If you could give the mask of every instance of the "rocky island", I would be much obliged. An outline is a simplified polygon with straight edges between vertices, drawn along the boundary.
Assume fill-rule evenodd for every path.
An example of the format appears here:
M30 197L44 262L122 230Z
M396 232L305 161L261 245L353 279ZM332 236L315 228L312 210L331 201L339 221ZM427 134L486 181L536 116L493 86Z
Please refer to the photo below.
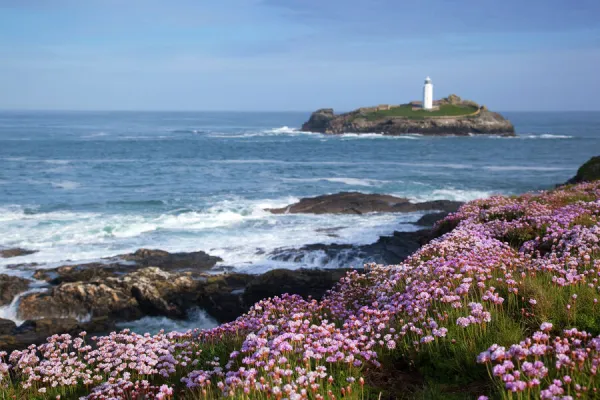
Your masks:
M464 100L456 95L451 95L440 100L434 101L431 108L425 108L419 101L398 105L382 105L374 107L364 107L347 113L337 114L330 108L319 109L312 114L309 120L302 125L302 131L334 134L353 133L357 134L370 133L379 133L386 135L420 134L425 135L462 135L489 134L505 136L515 136L515 130L513 124L498 113L488 110L486 106L482 106L470 100Z

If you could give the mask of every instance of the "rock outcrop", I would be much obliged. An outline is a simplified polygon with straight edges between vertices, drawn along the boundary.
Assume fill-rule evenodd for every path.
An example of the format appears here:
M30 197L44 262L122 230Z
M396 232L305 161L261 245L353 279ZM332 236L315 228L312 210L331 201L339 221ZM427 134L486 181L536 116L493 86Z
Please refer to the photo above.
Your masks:
M0 306L4 306L10 304L14 298L14 297L28 289L31 282L29 280L15 276L0 274Z
M114 323L106 317L92 319L92 320L82 323L72 318L44 318L36 320L29 320L17 327L13 321L5 320L0 319L0 351L9 351L26 348L32 344L42 344L50 335L67 333L75 335L83 331L90 332L97 334L105 334L115 329Z
M596 180L600 180L600 156L594 156L579 168L576 175L567 182L568 184L572 184L584 182L588 182Z
M99 262L65 265L58 268L38 270L34 273L34 278L46 281L55 285L66 282L88 281L96 279L106 278L124 274L151 266L158 267L166 271L182 271L201 272L209 270L222 260L218 257L210 255L202 251L192 252L170 253L162 250L140 249L133 253L120 255L105 259L105 262Z
M420 134L427 135L459 135L490 134L506 136L515 136L515 129L511 122L498 113L492 112L481 106L474 114L459 116L421 116L414 118L402 116L394 116L389 113L372 114L378 108L363 108L347 113L335 115L332 108L319 109L312 114L307 122L301 126L303 131L331 134L356 133L379 133L386 135ZM456 99L449 97L445 104L456 104ZM463 105L471 106L476 103L468 101L460 101Z
M53 318L58 320L71 319L83 321L107 316L111 321L124 321L137 319L145 315L160 315L172 318L185 318L187 310L198 306L203 308L212 316L222 322L233 320L246 311L255 303L263 298L288 293L319 298L338 281L347 270L274 270L261 275L255 275L235 273L216 275L195 274L188 272L168 272L156 267L147 267L121 276L105 277L97 276L88 281L67 282L61 283L45 292L25 294L18 304L18 315L20 319L35 320L46 318Z
M38 252L34 250L29 250L21 248L0 248L0 258L6 258L17 257L32 254Z
M388 195L376 194L365 194L357 192L344 192L336 194L318 196L311 198L303 198L297 203L281 208L267 210L274 214L297 213L322 214L362 214L376 212L405 212L428 211L434 210L452 212L456 211L463 203L454 201L444 200L437 200L418 203L414 203L407 199Z

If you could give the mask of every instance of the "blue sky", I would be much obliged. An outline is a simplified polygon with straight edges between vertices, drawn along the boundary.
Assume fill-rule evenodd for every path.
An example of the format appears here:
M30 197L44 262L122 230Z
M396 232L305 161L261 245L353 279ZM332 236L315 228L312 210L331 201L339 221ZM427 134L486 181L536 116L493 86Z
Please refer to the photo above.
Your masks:
M382 103L400 103L420 98L424 76L432 76L436 99L454 92L498 110L600 110L600 1L596 0L444 0L415 1L387 0L111 0L0 0L0 109L195 110L311 110L326 106L342 110Z

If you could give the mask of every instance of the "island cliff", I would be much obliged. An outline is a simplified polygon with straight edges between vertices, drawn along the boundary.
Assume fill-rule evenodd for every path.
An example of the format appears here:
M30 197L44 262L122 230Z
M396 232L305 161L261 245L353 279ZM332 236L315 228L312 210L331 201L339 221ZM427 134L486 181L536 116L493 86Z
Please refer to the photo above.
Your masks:
M320 109L314 112L306 123L302 127L303 131L331 134L354 133L380 133L384 135L420 134L427 135L457 135L490 134L506 136L515 136L515 129L511 122L498 113L492 112L472 101L462 100L455 94L448 97L434 102L434 110L423 110L419 102L414 102L397 106L385 105L374 107L360 108L354 111L337 115L330 108Z

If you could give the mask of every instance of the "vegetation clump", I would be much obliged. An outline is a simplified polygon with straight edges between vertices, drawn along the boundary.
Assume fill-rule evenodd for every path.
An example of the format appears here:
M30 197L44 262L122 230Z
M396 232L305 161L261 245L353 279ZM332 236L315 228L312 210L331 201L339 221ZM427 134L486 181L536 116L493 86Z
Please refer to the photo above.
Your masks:
M449 104L440 104L438 108L433 110L425 110L414 106L410 104L406 104L392 107L386 110L378 110L367 113L363 116L367 119L371 121L384 118L397 117L412 119L423 119L429 117L441 117L445 116L450 117L466 116L471 115L477 112L478 107L472 105L454 104L447 103Z
M212 399L216 398L263 399L471 398L525 399L534 398L552 399L599 398L600 381L596 370L600 364L600 315L598 311L600 260L600 182L561 187L555 190L509 198L498 196L468 203L437 225L440 236L397 266L368 265L368 273L349 272L321 302L288 295L263 300L236 321L209 330L138 335L127 330L86 341L85 334L75 338L68 335L53 335L47 343L10 354L0 352L0 399L70 398L109 399Z
M571 179L568 183L575 183L588 182L598 180L600 180L600 156L595 156L582 165L578 170L576 176Z

